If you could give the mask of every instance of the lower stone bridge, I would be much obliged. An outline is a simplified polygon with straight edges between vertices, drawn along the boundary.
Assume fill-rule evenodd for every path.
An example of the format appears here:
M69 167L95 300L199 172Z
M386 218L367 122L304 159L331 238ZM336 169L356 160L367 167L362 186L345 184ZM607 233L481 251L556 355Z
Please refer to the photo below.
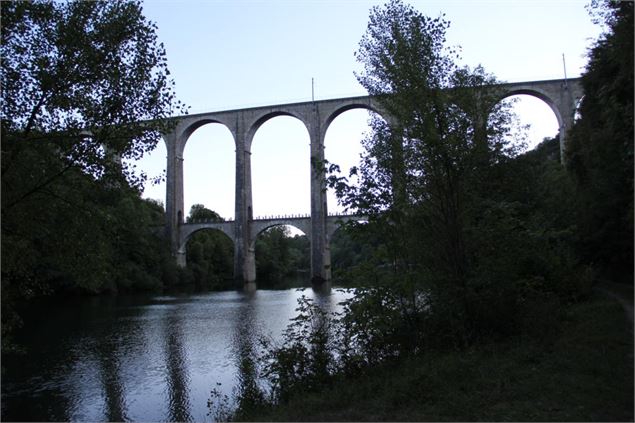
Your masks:
M234 260L234 271L245 272L254 277L250 280L255 280L255 244L257 236L268 229L277 226L291 226L301 231L311 240L312 232L312 220L310 215L287 215L258 217L249 221L248 228L249 232L248 241L247 264L245 269L244 263L235 255ZM180 224L180 235L177 261L180 266L185 266L187 261L186 252L187 243L194 234L203 230L215 230L223 232L236 245L241 238L235 220L222 221L200 220ZM327 280L330 279L330 240L337 229L347 222L354 221L366 221L368 217L351 214L329 214L326 218L326 242L324 246L324 251L310 253L325 256L328 263L329 274Z

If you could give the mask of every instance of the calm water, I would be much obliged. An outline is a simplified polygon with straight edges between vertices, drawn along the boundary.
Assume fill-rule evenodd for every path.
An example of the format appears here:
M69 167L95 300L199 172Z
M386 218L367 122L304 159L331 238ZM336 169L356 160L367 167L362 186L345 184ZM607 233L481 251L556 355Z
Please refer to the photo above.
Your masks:
M327 309L334 310L346 294L334 289L329 293L316 293L310 288L303 291L293 290L242 292L235 291L167 296L139 296L85 299L56 304L39 305L26 321L18 341L28 352L17 358L3 356L2 397L2 421L210 421L207 405L211 390L219 382L223 391L229 393L235 384L236 370L234 354L236 342L252 341L257 334L270 334L277 339L294 313L301 294L313 299Z

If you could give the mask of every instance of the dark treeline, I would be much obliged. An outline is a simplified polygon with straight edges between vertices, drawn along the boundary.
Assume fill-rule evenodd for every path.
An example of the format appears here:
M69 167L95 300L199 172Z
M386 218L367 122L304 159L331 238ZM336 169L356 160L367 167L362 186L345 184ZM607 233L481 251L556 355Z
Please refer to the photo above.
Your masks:
M633 2L596 2L591 3L591 11L596 23L603 23L606 31L588 52L589 62L582 78L584 96L579 107L580 118L574 126L567 152L567 167L575 182L576 211L575 218L578 239L575 247L581 259L598 271L600 277L629 284L633 284L633 188L633 95L634 91L633 78Z

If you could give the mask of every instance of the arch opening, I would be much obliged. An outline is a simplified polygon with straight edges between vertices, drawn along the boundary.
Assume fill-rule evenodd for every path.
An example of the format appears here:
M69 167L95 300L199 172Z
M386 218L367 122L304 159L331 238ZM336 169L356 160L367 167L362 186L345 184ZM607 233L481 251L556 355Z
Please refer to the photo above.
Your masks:
M278 215L305 214L310 213L310 136L304 123L297 118L289 116L273 115L259 125L255 131L251 146L252 204L253 216Z
M256 278L260 287L279 288L286 288L310 285L310 242L308 238L300 229L291 225L277 224L269 226L258 233L254 241L256 268Z
M226 126L219 123L207 123L196 128L188 138L184 146L183 157L183 182L184 210L190 210L193 204L204 204L223 218L229 220L234 219L235 213L235 144L233 136Z
M201 228L190 234L182 247L186 254L185 280L186 284L193 285L198 288L213 289L227 289L233 287L234 271L234 244L231 238L221 230L216 228Z
M333 117L326 131L324 139L325 153L325 159L331 164L339 165L340 170L339 177L346 177L350 182L349 173L351 168L360 164L361 156L364 152L363 141L367 135L371 134L370 119L382 117L367 107L361 107L343 109ZM328 188L326 194L329 213L345 213L345 207L339 204L334 189Z
M555 138L557 142L559 138L559 131L561 124L561 119L557 111L545 96L534 92L524 92L511 93L498 102L504 107L508 107L513 114L510 124L510 132L507 139L522 153L533 150L545 141ZM492 115L488 116L488 124L492 122ZM555 147L558 151L560 147Z

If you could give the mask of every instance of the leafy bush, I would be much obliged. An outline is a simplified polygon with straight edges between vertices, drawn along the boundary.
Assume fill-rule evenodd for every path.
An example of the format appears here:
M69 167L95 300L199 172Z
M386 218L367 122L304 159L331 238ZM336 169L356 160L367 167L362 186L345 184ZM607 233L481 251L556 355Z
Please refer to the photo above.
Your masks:
M298 300L297 316L293 319L286 329L280 342L275 343L269 339L262 339L264 365L262 375L269 383L271 387L271 397L275 402L287 400L292 393L319 389L327 385L330 377L336 369L335 347L332 328L336 323L330 316L310 299L303 295Z

